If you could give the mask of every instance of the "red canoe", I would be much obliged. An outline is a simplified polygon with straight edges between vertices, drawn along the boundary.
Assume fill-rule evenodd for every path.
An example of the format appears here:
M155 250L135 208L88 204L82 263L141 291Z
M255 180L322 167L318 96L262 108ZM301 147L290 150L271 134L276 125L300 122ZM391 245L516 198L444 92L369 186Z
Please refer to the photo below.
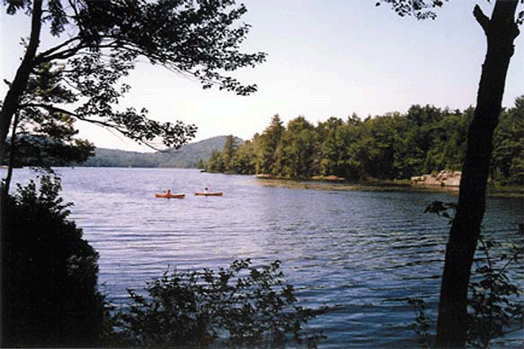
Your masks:
M179 194L166 193L162 194L155 194L155 197L158 198L165 198L170 199L172 198L177 199L181 199L185 198L185 194Z

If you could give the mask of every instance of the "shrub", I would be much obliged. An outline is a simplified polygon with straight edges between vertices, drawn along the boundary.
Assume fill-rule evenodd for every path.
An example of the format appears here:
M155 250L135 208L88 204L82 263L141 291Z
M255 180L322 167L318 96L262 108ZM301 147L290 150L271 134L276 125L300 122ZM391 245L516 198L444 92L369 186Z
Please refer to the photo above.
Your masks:
M221 268L217 272L207 269L203 271L164 273L163 277L147 284L148 299L128 289L133 303L127 311L122 311L117 314L121 329L119 333L121 344L144 347L205 347L217 342L233 347L282 347L290 341L301 345L314 346L320 335L307 336L303 333L301 325L316 315L312 310L294 305L296 299L293 292L293 287L282 283L283 276L279 261L257 268L251 266L251 260L234 261L227 269Z
M430 330L433 325L431 319L427 316L426 311L426 305L423 299L419 298L412 298L408 300L408 303L414 307L415 315L415 322L408 327L413 330L417 335L417 341L421 348L430 348L433 344L433 335Z
M63 202L59 195L61 187L59 179L42 176L39 191L33 180L25 187L18 185L18 192L13 196L8 196L5 203L3 241L3 297L2 301L3 313L3 345L8 347L61 346L97 346L103 326L104 304L103 297L97 290L98 254L82 237L82 230L76 227L75 223L67 220L69 204Z
M481 245L480 249L485 252L486 260L484 265L477 266L474 276L478 277L469 285L471 296L468 301L468 306L473 310L469 315L468 343L475 347L484 348L489 347L489 341L494 338L499 337L516 327L522 328L524 321L524 304L515 300L523 292L509 278L507 274L507 268L511 263L516 262L522 257L523 250L513 246L510 250L510 254L503 254L498 258L499 264L496 259L491 257L489 253L490 249L499 244L491 240L485 241L480 239Z
M468 300L468 322L467 345L478 348L488 348L491 340L512 331L522 329L524 325L524 303L516 299L524 292L509 277L507 272L510 265L521 259L524 251L523 247L512 246L508 253L502 253L497 259L490 255L491 248L500 244L492 240L486 241L479 235L480 246L478 248L485 256L483 263L479 263L472 274L469 286L470 293ZM408 301L415 307L416 322L410 326L418 336L419 343L424 347L432 346L433 341L429 331L432 321L425 313L425 304L423 300L415 298ZM435 213L448 219L451 224L453 217L447 211L456 209L456 204L436 201L427 206L425 212Z

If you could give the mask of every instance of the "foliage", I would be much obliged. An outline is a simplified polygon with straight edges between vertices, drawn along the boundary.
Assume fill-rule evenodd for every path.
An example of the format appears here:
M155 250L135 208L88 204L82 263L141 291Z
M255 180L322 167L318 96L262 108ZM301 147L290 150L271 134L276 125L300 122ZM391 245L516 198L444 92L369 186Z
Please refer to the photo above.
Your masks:
M516 300L523 292L516 283L508 277L508 267L513 263L517 263L524 253L524 248L512 246L507 253L503 253L497 258L493 258L489 253L494 247L501 246L495 240L485 240L480 236L480 246L477 251L482 251L485 257L479 260L469 283L468 307L470 311L468 317L467 343L471 346L478 348L488 348L491 340L514 330L523 328L524 320L524 302ZM408 302L415 307L416 317L416 323L410 326L418 335L420 344L427 348L433 341L429 332L432 322L425 313L425 302L420 299L412 299ZM445 203L436 200L429 205L424 212L435 213L453 221L453 216L447 211L456 209L457 205L453 203Z
M517 184L524 185L524 96L519 96L515 102L515 107L508 110L500 120L499 125L494 134L494 142L495 146L492 157L492 176L496 179L505 184Z
M256 157L254 151L254 143L248 140L247 139L237 150L233 155L231 163L231 167L233 172L241 174L251 174L255 172L256 168Z
M231 135L227 136L221 156L223 161L223 167L221 172L228 172L232 171L232 159L238 148L238 144L235 142L235 138Z
M514 300L523 293L509 278L507 274L508 266L522 258L523 248L518 248L514 246L510 249L510 255L503 254L497 259L505 265L499 267L495 264L496 260L490 257L489 252L492 247L498 245L496 241L480 239L481 245L480 250L484 251L486 258L486 264L477 266L474 276L476 280L470 283L470 290L471 294L468 305L473 311L469 316L468 342L475 347L488 348L491 339L501 336L513 327L517 326L522 328L524 323L524 303Z
M314 174L316 165L315 160L315 153L318 153L317 149L318 145L314 128L302 115L288 122L287 132L283 133L281 140L281 147L277 147L277 152L280 159L281 167L280 171L283 176L294 178L309 178Z
M4 162L8 130L16 127L19 120L25 127L19 142L11 142L10 147L29 149L31 155L40 152L39 158L46 158L52 153L63 153L59 147L63 144L70 160L84 160L93 148L88 142L70 139L74 133L73 120L81 120L112 129L138 142L157 148L161 146L178 148L194 136L197 127L179 122L162 123L148 118L148 110L131 108L121 110L115 107L131 87L120 82L134 67L138 59L144 58L152 64L159 64L175 72L187 75L197 80L206 88L215 86L244 96L256 91L256 85L244 85L228 74L243 67L253 67L265 60L265 53L242 53L239 47L249 32L249 24L237 23L247 11L244 5L236 5L234 0L209 1L205 0L165 0L155 1L137 0L127 1L89 0L72 1L58 0L4 0L9 16L21 13L31 16L31 33L26 45L26 51L13 81L7 82L9 90L2 104L0 123L0 163ZM55 40L41 41L42 31L47 28ZM26 162L34 160L27 151L20 151ZM51 43L51 47L39 47L43 43Z
M425 213L435 213L433 214L441 215L446 218L450 220L450 224L452 220L452 217L448 212L449 209L455 210L457 206L457 204L453 202L447 203L446 203L439 201L434 201L427 206L424 212Z
M468 315L468 322L467 345L477 348L489 348L489 344L492 339L500 337L509 332L522 329L524 322L524 302L515 300L524 292L506 275L508 266L522 257L523 249L514 247L510 248L510 255L502 253L497 259L504 264L500 267L496 266L496 260L489 255L490 248L498 244L491 240L485 242L480 238L481 244L479 250L484 251L486 264L477 266L472 276L472 280L469 285L470 293L468 304L470 311ZM415 298L408 301L414 308L416 316L415 323L409 326L417 335L419 344L424 348L431 347L434 342L434 338L430 331L434 323L426 313L426 305L422 299Z
M92 154L94 147L90 142L73 138L79 133L74 127L75 119L68 114L57 111L44 114L37 108L30 106L39 103L54 103L61 104L75 102L74 94L60 85L61 68L53 70L51 62L41 65L36 73L29 79L28 86L19 104L27 106L20 109L15 118L15 128L17 132L9 139L9 150L16 150L13 156L14 166L38 166L47 168L53 165L58 166L67 164L71 162L83 162Z
M372 178L385 179L408 179L413 176L445 170L460 170L465 157L468 127L473 117L473 107L463 111L437 108L433 106L414 105L405 114L392 113L363 120L354 115L345 120L333 117L313 127L303 116L291 120L285 128L279 116L275 115L262 134L256 134L251 141L229 150L228 156L223 152L216 152L207 163L207 170L221 172L225 171L246 174L267 174L291 178L307 178L333 175L351 180ZM524 96L516 99L515 106L504 111L495 134L493 160L491 166L492 178L503 185L524 184L524 124Z
M23 347L96 346L103 332L104 306L104 298L97 290L98 254L82 237L82 231L72 222L67 220L69 204L63 202L59 195L61 185L58 179L53 180L48 176L43 176L40 182L40 189L32 180L25 188L19 185L17 194L6 199L4 216L5 220L3 265L4 270L2 307L3 313L3 345L7 347Z
M430 331L432 327L432 323L431 319L427 316L426 311L426 305L423 299L417 298L408 299L408 303L413 306L415 314L415 322L408 327L411 329L417 334L418 344L423 348L430 348L433 343L433 336Z
M258 138L257 136L256 163L256 169L258 173L279 174L281 163L280 159L281 147L279 147L285 129L279 115L277 114L272 117L270 124Z
M394 11L400 16L414 15L418 19L429 19L427 18L436 19L436 14L434 10L436 8L442 7L443 3L448 0L379 0L391 4ZM377 2L375 6L380 6L381 2Z
M234 261L228 268L220 268L217 273L206 268L202 271L165 273L162 278L150 282L146 288L149 298L136 293L132 290L128 291L133 302L128 311L123 311L118 314L122 330L119 334L121 343L127 345L145 347L206 347L216 342L225 341L230 347L282 347L291 340L298 344L313 346L319 336L305 336L301 325L316 315L312 310L294 305L296 301L292 285L283 285L283 275L280 269L280 262L276 261L258 268L251 266L251 260Z
M225 141L223 143L222 152L218 149L214 149L208 159L208 164L203 167L209 172L234 173L232 172L241 173L246 170L243 169L250 166L250 158L243 158L245 151L243 150L239 153L239 146L243 141L239 138L230 135L225 137ZM248 149L247 145L244 149Z

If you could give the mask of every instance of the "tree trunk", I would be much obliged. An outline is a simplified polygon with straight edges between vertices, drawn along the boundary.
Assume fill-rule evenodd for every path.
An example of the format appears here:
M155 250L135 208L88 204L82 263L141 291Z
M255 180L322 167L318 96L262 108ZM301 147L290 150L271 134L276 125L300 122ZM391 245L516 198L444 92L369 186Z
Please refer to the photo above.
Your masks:
M17 71L14 79L4 99L0 114L0 165L3 164L5 152L7 136L11 125L14 114L17 112L19 100L26 88L31 73L34 67L34 61L40 40L42 13L42 0L33 0L31 32L29 43L23 59ZM6 203L8 191L8 184L4 186L0 184L0 269L1 273L0 282L0 344L3 348L5 343L3 324L10 320L5 318L5 314L1 309L5 309L4 302L5 270L4 266L5 246L5 227Z
M474 117L469 129L467 151L460 184L459 201L446 249L445 263L441 288L436 342L439 347L450 348L464 347L467 339L467 294L472 264L485 208L485 200L492 146L493 132L498 123L508 66L514 50L513 43L519 32L514 19L518 0L498 0L495 4L491 20L485 16L477 5L473 13L484 30L487 38L487 52L482 69Z
M36 0L33 2L32 17L32 21L30 39L28 46L23 59L17 71L14 79L5 97L0 114L0 164L2 164L4 159L6 142L7 137L14 113L18 110L19 99L25 90L31 73L34 67L34 60L40 40L42 9L42 0Z

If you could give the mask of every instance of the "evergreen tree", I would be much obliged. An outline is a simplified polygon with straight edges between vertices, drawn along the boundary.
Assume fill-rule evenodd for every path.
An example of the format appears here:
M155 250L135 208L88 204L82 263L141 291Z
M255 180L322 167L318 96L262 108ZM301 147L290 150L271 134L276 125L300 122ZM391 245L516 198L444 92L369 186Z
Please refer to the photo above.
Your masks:
M317 135L315 129L303 116L299 117L290 121L282 137L281 159L282 165L282 174L287 177L296 178L308 178L318 172L317 169L320 166L314 161L318 148Z
M258 144L257 151L257 173L270 174L278 174L281 169L280 167L279 154L277 150L280 144L281 139L285 129L281 120L278 114L273 116L270 124L259 137L257 143Z
M501 114L500 121L494 135L494 144L493 157L491 167L492 176L503 183L524 185L524 96L521 96L516 99L514 107L506 111Z
M248 140L237 149L233 160L232 169L235 173L244 174L256 174L256 155L253 142Z
M224 171L232 171L233 167L233 162L238 146L235 142L234 136L230 135L229 134L226 139L221 157L224 164Z

